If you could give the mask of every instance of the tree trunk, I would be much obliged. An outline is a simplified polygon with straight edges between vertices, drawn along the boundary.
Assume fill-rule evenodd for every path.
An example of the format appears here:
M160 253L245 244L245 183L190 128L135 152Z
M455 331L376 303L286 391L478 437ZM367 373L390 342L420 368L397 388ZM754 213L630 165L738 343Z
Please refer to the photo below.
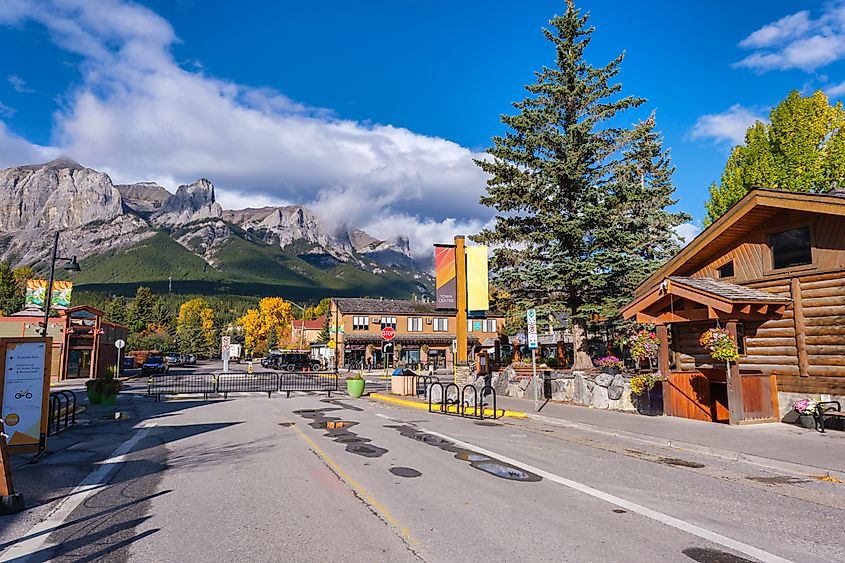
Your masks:
M587 349L587 339L586 320L577 318L572 318L572 326L574 357L573 370L586 370L594 367L590 356Z

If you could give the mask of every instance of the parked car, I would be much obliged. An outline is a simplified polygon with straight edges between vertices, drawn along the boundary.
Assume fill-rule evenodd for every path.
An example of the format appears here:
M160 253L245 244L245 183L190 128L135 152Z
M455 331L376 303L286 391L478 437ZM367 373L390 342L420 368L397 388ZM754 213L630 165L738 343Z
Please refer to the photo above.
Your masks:
M165 357L167 364L176 366L182 364L182 357L177 353L172 352L166 354Z
M182 356L182 361L183 365L195 365L196 363L196 356L192 354L186 354Z
M163 355L158 354L154 355L149 355L144 362L141 368L141 375L167 374L168 370L168 365Z
M122 370L135 369L135 359L133 355L128 355L123 357L122 362L122 367L121 365Z
M313 371L319 370L320 366L320 362L312 358L308 355L304 353L287 353L273 356L273 366L267 366L273 369L291 372L309 369Z

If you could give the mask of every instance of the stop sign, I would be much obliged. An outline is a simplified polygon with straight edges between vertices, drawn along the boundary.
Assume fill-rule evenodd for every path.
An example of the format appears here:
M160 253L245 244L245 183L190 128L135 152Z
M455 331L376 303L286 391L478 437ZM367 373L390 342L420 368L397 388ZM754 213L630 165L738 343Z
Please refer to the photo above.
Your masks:
M388 341L392 340L395 336L395 331L393 328L389 327L385 327L382 331L381 333L384 340Z

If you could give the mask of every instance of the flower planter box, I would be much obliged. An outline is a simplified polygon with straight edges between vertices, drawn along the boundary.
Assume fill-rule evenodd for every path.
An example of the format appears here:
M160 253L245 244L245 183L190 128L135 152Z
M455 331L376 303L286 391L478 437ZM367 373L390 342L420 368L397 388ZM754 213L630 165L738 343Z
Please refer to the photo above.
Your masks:
M635 397L635 405L638 413L648 416L659 416L663 415L663 390L661 385L656 385L653 389Z

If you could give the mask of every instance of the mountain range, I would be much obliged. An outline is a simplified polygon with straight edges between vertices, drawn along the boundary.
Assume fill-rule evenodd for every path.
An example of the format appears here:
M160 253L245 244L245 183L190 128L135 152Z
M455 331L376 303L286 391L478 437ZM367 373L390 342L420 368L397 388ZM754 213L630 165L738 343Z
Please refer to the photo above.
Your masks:
M130 295L142 284L157 291L184 294L250 296L277 295L292 299L312 300L331 295L401 297L430 296L434 279L413 260L407 237L382 241L363 231L335 227L305 206L286 206L224 210L216 200L214 184L205 178L177 188L175 195L154 182L115 185L107 174L85 167L65 157L45 163L0 169L0 259L46 271L54 231L61 231L59 253L64 256L77 255L83 270L72 277L77 289L103 295Z

